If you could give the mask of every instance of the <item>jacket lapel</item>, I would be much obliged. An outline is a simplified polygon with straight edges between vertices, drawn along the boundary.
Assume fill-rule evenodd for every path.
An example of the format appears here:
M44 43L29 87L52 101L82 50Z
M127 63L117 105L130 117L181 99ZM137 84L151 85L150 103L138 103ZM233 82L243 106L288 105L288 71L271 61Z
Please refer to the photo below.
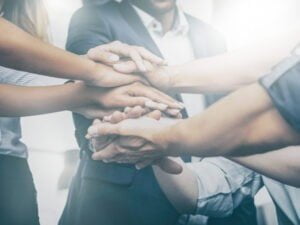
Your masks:
M123 0L120 4L120 11L130 27L131 27L135 34L137 39L143 44L141 45L145 47L153 53L163 58L162 54L150 35L147 29L142 22L140 18L134 9L130 4L128 0Z

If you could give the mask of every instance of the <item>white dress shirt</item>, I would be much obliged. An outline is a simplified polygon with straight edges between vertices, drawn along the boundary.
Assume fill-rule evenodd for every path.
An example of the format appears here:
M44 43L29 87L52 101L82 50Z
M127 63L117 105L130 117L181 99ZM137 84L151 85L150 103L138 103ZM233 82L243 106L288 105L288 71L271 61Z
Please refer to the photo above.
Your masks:
M195 54L194 56L193 48L188 35L189 29L189 25L186 17L183 11L178 7L178 14L176 22L173 28L169 31L164 34L162 24L150 15L137 7L133 6L137 12L147 30L162 54L164 58L168 61L169 65L176 65L183 64L190 61L195 60ZM186 108L189 117L199 113L203 111L205 107L205 103L204 96L199 94L181 94L182 98Z

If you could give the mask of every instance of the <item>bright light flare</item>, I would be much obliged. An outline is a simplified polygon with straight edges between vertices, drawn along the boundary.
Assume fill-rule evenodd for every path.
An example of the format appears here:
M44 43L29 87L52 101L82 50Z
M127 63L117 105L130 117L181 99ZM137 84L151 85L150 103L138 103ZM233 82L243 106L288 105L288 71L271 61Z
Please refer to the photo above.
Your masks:
M236 48L270 36L273 34L275 35L296 25L298 15L300 11L298 0L254 0L248 1L242 0L240 1L234 1L224 10L222 15L219 15L217 23L217 27L224 33L228 40L231 47Z

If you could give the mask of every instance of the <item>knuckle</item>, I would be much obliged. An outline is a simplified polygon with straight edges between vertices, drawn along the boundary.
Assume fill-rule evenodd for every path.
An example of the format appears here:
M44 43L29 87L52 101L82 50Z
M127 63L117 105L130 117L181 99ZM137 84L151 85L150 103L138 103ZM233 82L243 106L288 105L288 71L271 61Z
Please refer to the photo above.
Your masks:
M143 85L139 82L135 82L130 85L132 88L138 88L142 86Z

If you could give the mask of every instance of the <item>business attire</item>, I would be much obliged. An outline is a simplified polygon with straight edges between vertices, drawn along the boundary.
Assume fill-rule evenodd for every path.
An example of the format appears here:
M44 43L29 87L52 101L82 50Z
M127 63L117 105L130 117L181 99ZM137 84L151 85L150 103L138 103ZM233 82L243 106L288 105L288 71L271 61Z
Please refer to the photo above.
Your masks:
M32 175L29 168L27 160L28 154L27 148L25 144L21 142L21 129L20 118L7 118L1 117L0 120L0 225L38 225L39 223L38 211L36 193L35 187L33 181ZM20 85L24 86L29 85L35 85L39 84L38 80L36 75L0 67L0 84Z
M76 130L76 137L81 150L81 162L76 175L73 180L66 206L59 225L74 225L78 224L93 225L99 224L114 225L128 224L133 225L172 225L177 223L180 215L170 203L160 188L156 180L151 167L138 171L131 165L107 164L91 160L89 144L85 137L86 132L92 121L88 120L81 116L75 114L74 119ZM225 45L221 36L208 25L180 11L177 16L178 19L174 25L174 29L167 34L162 36L160 30L160 24L142 11L132 6L129 1L125 0L119 3L113 1L103 5L93 5L85 6L75 13L71 21L67 45L68 50L78 54L85 54L90 48L117 40L132 45L143 46L155 54L166 58L174 63L182 63L196 58L212 56L225 51ZM182 43L176 46L177 50L174 57L171 43Z

